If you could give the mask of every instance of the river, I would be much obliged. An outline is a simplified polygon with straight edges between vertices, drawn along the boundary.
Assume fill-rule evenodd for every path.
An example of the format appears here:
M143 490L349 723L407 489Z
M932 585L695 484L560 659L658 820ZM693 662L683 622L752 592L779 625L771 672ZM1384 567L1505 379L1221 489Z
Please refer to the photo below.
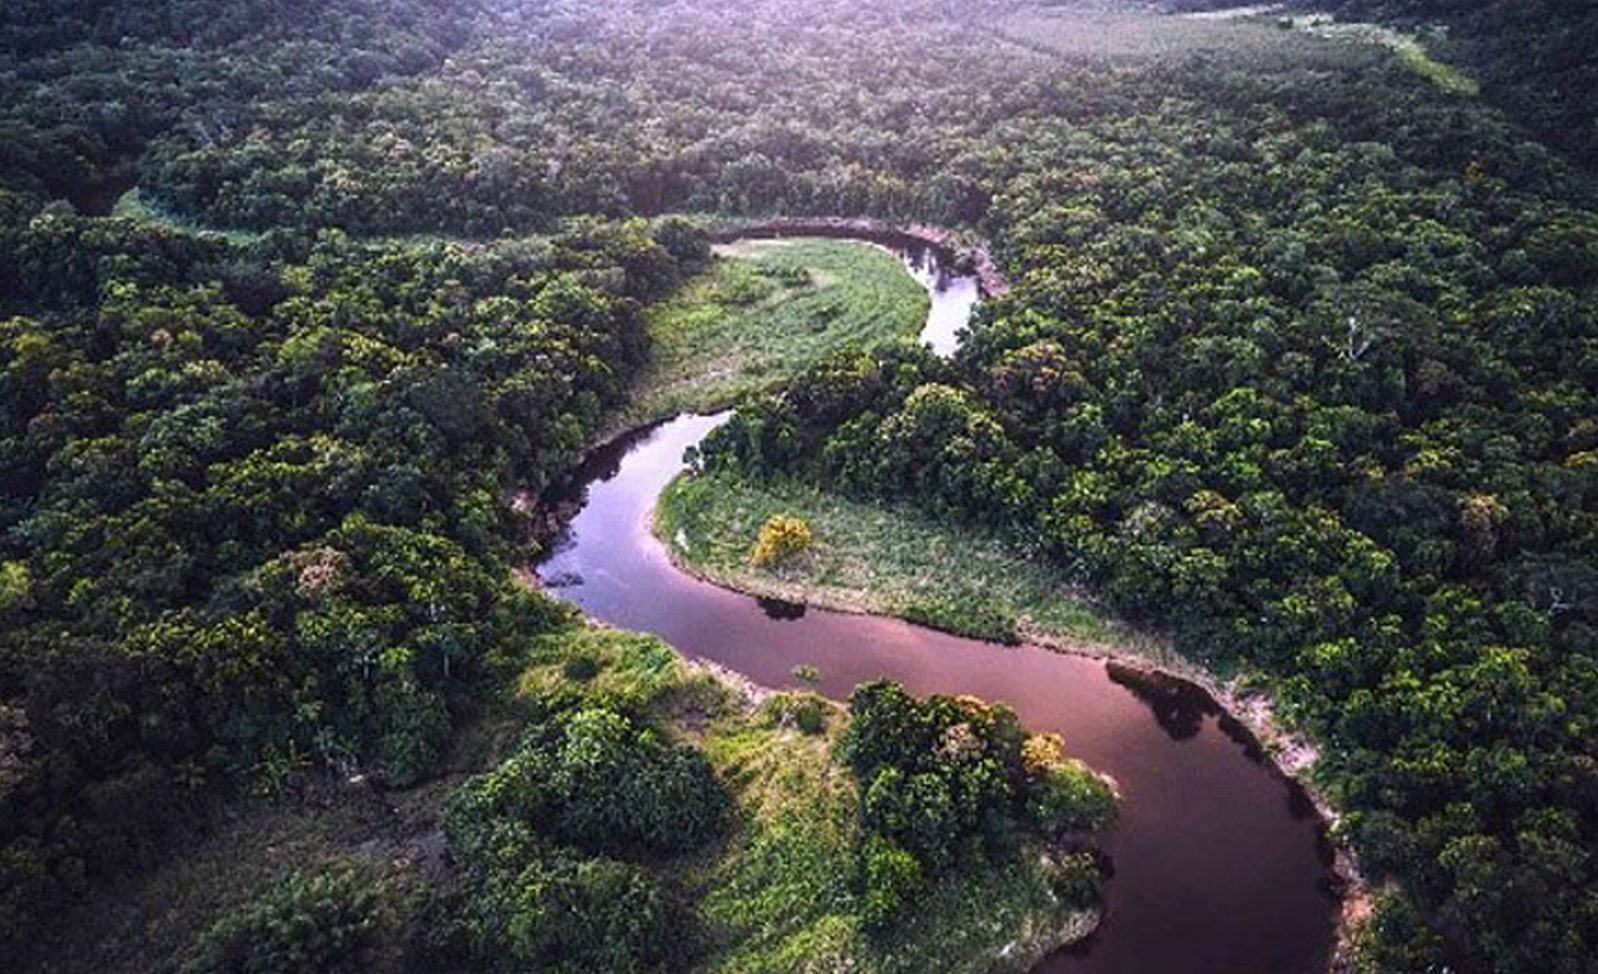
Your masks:
M899 681L916 693L964 693L1009 704L1031 730L1059 732L1071 752L1116 779L1123 798L1119 823L1100 843L1112 863L1103 925L1086 941L1047 960L1036 970L1056 974L1321 974L1332 952L1340 903L1322 823L1300 788L1259 756L1256 746L1195 687L1152 689L1118 677L1102 660L1026 647L1005 647L937 632L892 619L826 611L763 601L706 583L677 570L648 525L658 493L682 467L682 453L726 418L719 416L684 416L622 437L595 452L580 473L583 505L537 569L545 584L595 618L619 627L658 634L687 655L714 661L771 688L794 685L793 667L805 663L820 670L820 690L842 700L860 682L882 677ZM927 289L933 303L924 339L946 355L977 299L976 282L945 269L935 251L900 249L907 268Z

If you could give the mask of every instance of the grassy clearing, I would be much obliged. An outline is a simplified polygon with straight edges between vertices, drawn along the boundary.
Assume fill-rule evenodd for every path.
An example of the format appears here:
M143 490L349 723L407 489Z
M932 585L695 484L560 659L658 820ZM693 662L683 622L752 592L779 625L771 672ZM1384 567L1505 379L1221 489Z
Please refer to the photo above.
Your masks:
M940 523L908 509L885 508L854 502L789 479L758 482L720 472L679 477L663 492L656 510L656 531L679 561L723 585L761 595L831 607L899 616L941 629L1002 642L1028 641L1080 649L1082 643L1109 643L1155 653L1156 647L1108 619L1082 597L1058 569L1021 556L995 534L980 529ZM762 524L773 514L794 515L808 521L814 540L805 553L768 569L755 567L749 554Z
M1092 63L1129 63L1201 57L1222 58L1257 71L1282 71L1303 68L1337 68L1354 66L1374 60L1375 51L1355 38L1319 35L1285 28L1276 22L1258 19L1194 18L1128 10L1062 9L1031 9L1008 15L997 22L994 33L1006 40L1043 54Z
M648 317L654 357L638 384L634 400L618 424L632 425L686 411L706 412L790 379L835 349L852 344L868 346L893 338L914 338L924 322L929 304L926 294L894 256L877 247L853 241L799 238L780 240L752 240L717 248L715 264L685 285L675 297L652 308Z
M1360 22L1340 23L1325 15L1309 15L1292 18L1290 22L1296 29L1316 36L1348 40L1384 48L1391 52L1403 66L1448 93L1473 97L1480 95L1480 83L1455 67L1434 59L1421 40L1413 35L1381 25Z
M1479 82L1453 67L1434 59L1418 37L1373 23L1339 22L1325 14L1279 16L1280 5L1261 5L1202 15L1173 16L1149 12L1101 10L1028 10L1003 17L994 28L997 36L1040 53L1089 62L1132 62L1207 57L1222 58L1256 71L1351 68L1376 61L1389 54L1409 70L1447 92L1469 96L1479 95Z

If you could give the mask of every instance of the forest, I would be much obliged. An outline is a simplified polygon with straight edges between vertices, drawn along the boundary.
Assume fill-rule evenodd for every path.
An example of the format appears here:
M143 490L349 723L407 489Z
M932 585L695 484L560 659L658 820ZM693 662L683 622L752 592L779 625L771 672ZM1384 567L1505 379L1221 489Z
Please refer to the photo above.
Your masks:
M226 0L9 0L0 21L0 949L41 970L86 968L69 919L122 882L160 870L244 805L312 803L328 778L429 793L458 868L444 885L341 868L290 875L202 923L161 962L193 971L422 969L664 970L794 964L787 953L737 955L714 930L754 930L684 865L753 827L728 778L751 773L737 742L778 733L809 740L815 781L845 768L858 797L832 863L848 880L813 916L845 915L861 934L837 952L869 969L915 969L897 905L955 874L1019 860L1043 835L1107 827L1114 808L1095 777L1003 715L868 686L845 711L803 697L751 715L717 702L718 730L696 741L682 702L708 689L620 637L620 650L512 575L546 540L523 504L560 487L658 364L650 325L712 260L707 229L728 218L800 213L933 222L988 241L1012 288L984 305L951 361L901 347L836 349L780 386L753 391L699 459L715 475L824 490L861 503L904 503L1000 537L1209 668L1259 679L1321 751L1314 770L1376 895L1353 960L1361 971L1591 972L1598 947L1598 90L1592 5L1338 0L1300 6L1409 31L1482 88L1479 96L1440 85L1379 46L1267 15L1212 32L1165 10L1228 5L968 0ZM928 757L928 740L954 725L980 727L987 779L963 778ZM1070 904L1094 903L1102 876L1085 853L1038 879ZM909 814L910 793L940 809L969 794L967 817ZM901 721L917 747L872 736ZM299 922L314 946L272 940Z

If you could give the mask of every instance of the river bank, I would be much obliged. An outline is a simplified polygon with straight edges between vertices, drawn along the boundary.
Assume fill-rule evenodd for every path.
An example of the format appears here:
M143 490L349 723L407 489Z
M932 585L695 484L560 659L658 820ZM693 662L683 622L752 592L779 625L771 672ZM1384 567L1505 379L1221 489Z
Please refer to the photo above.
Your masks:
M1323 972L1349 942L1348 906L1360 902L1357 870L1339 862L1326 836L1336 813L1323 798L1297 784L1284 769L1306 772L1314 749L1284 734L1255 689L1223 682L1161 653L1158 639L1130 654L1124 633L1093 639L1032 637L1010 648L921 628L881 614L841 613L752 598L685 572L650 532L656 499L683 467L682 455L725 417L688 415L621 435L594 450L564 501L549 497L566 524L536 571L544 586L607 624L658 634L691 659L713 661L761 687L816 689L842 700L858 682L882 677L899 681L918 693L965 693L1011 703L1027 724L1061 734L1075 752L1124 786L1123 816L1106 852L1115 865L1103 927L1080 948L1052 956L1036 969L1041 974L1124 974L1147 971ZM827 221L825 228L786 220L767 233L843 231L850 221ZM923 280L936 310L951 297L932 280ZM1173 722L1171 703L1198 704ZM816 682L795 679L795 669L820 675Z
M697 579L802 613L809 607L857 615L886 616L999 644L1023 643L1062 653L1104 661L1112 681L1127 687L1161 711L1213 717L1223 731L1267 765L1316 812L1328 834L1324 844L1344 902L1335 970L1345 969L1354 933L1369 910L1369 891L1352 853L1329 838L1341 815L1312 777L1318 750L1310 739L1285 727L1269 694L1242 676L1224 679L1176 652L1165 639L1104 617L1080 596L1066 592L1067 581L1032 561L991 551L999 540L968 529L940 525L912 514L859 504L809 489L743 482L735 474L678 474L661 494L650 519L650 530L677 569ZM760 569L747 556L761 522L778 512L805 519L815 531L814 548L783 565ZM905 591L907 583L963 605L979 602L990 610L980 615L958 610L935 614L922 610ZM1037 622L1052 602L1082 606L1052 625Z
M709 232L713 243L728 243L748 239L763 239L807 236L864 240L896 249L928 248L937 251L944 264L977 279L983 298L999 298L1008 293L1009 281L992 258L987 242L966 238L952 229L924 223L895 223L869 218L793 216L747 220L729 220L718 224Z

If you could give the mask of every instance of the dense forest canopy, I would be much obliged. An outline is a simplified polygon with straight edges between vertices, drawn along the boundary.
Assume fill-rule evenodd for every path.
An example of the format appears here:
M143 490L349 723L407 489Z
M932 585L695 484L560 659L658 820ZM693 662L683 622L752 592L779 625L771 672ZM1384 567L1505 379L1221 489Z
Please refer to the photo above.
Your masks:
M1347 18L1380 20L1430 32L1448 53L1478 69L1487 83L1486 94L1509 113L1528 122L1546 141L1567 151L1590 167L1598 165L1598 65L1591 56L1598 33L1598 4L1588 0L1487 0L1483 3L1454 0L1330 0L1315 6Z
M364 768L399 784L422 777L529 634L564 625L565 612L512 584L506 567L526 553L504 495L562 481L649 357L642 312L708 258L702 233L671 213L863 215L936 221L988 236L1015 288L987 308L952 365L889 353L843 355L738 418L708 459L747 472L776 470L998 526L1213 665L1258 673L1325 747L1317 774L1348 814L1342 832L1383 887L1363 958L1379 970L1588 971L1598 948L1598 644L1598 261L1590 4L1327 2L1327 10L1449 32L1438 50L1487 82L1482 99L1438 87L1374 45L1255 23L1233 53L1187 46L1184 20L1143 20L1137 42L1085 51L1081 4L812 0L337 0L333 2L12 0L0 17L0 560L0 931L12 945L47 914L163 851L219 794L287 789L306 767ZM586 867L562 855L544 864L551 889L628 889L649 904L652 886L624 865Z

